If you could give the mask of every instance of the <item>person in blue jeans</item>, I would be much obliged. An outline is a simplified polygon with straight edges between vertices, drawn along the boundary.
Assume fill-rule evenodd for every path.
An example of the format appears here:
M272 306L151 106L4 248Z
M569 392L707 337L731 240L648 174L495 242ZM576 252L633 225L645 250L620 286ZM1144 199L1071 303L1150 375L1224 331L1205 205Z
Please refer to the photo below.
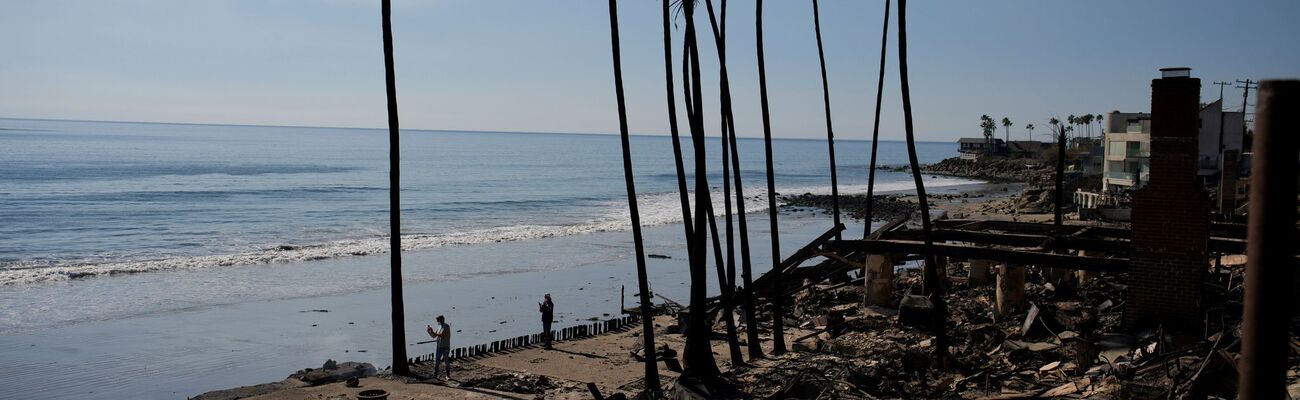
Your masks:
M444 374L446 379L450 379L450 349L451 331L450 327L445 321L445 317L439 314L436 318L438 327L436 329L432 326L426 325L426 331L437 343L434 362L433 377L438 378L440 365L445 365L445 370Z

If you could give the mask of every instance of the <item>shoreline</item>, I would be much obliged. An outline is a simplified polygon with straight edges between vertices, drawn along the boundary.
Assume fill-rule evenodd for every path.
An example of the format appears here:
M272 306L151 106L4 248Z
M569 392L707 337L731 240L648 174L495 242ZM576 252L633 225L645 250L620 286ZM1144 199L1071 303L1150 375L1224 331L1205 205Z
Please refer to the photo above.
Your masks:
M375 310L387 308L387 257L378 254L337 259L192 270L178 270L24 288L0 288L0 298L37 290L46 294L38 309L60 310L113 293L110 302L137 295L128 288L167 286L171 292L150 294L187 307L125 315L105 315L7 331L0 353L17 364L41 366L0 381L55 398L111 398L153 393L152 397L175 397L280 378L295 368L317 365L326 358L388 365L386 347L386 318L374 319ZM455 299L453 326L461 331L453 347L482 343L537 330L529 307L500 304L514 302L530 304L517 293L565 293L557 297L558 327L618 313L619 286L635 286L628 234L617 231L529 240L406 251L408 341L415 343L423 332L416 328L447 308L430 304L428 300ZM656 291L678 300L686 299L686 257L678 223L647 227L647 253L672 257L649 260ZM829 215L783 205L781 215L784 254L788 254L830 226ZM169 371L135 379L153 384L69 382L70 378L49 374L98 375L104 364L93 359L117 357L117 370ZM750 212L753 254L766 254L766 212ZM976 190L997 191L988 182L943 187L933 192L947 195ZM120 353L142 353L147 348L162 347L152 356L121 358ZM848 219L849 230L862 230L861 221ZM427 353L414 345L411 355ZM239 326L263 327L252 332ZM483 271L483 264L500 267ZM457 263L460 269L442 269ZM214 303L209 297L228 299Z
M556 351L545 351L534 346L456 361L452 382L420 378L404 380L380 372L380 376L361 379L361 388L349 388L339 382L307 387L292 379L286 380L289 384L277 387L242 387L205 393L203 399L231 399L233 394L260 395L259 399L305 399L336 396L350 396L365 388L381 388L403 398L480 398L508 398L534 395L549 398L589 398L583 383L595 382L604 394L621 393L632 397L640 390L639 382L642 366L626 354L640 346L639 329L635 326L630 329L556 344ZM951 214L1014 198L1024 183L980 183L958 190L942 190L930 195L935 208ZM803 341L792 344L795 350L787 355L760 360L747 367L736 369L727 362L726 341L713 340L712 345L720 368L751 379L770 373L765 371L793 363L802 365L803 352L823 345ZM783 220L829 220L829 210L791 204L781 206ZM656 320L656 344L669 346L680 353L683 340L680 335L668 333L667 327L673 324L671 317L659 316ZM902 270L896 290L904 291L918 279L916 270ZM915 194L895 192L878 196L915 204ZM799 337L816 331L789 325L786 336ZM429 364L416 364L411 368L419 376L430 376ZM850 298L861 296L862 288L857 285L835 290L851 292ZM677 374L660 367L666 385L674 381ZM789 240L800 247L808 238L801 238ZM875 317L868 316L874 326L882 323ZM848 217L845 222L858 223L860 218ZM770 341L764 341L763 346L770 351ZM674 260L685 254L672 254ZM758 392L771 389L754 387Z
M280 379L296 368L318 365L327 358L389 365L387 308L388 304L386 256L365 256L334 260L145 274L20 290L0 288L0 300L22 305L0 311L11 322L20 307L56 320L60 312L81 309L93 299L111 302L155 301L183 307L139 314L76 320L0 333L0 357L25 368L0 377L0 384L45 398L177 398L212 390ZM446 314L457 333L452 347L479 344L540 330L532 296L548 292L555 294L558 327L620 313L620 287L636 287L630 236L622 232L605 232L547 239L440 248L405 253L407 340L412 343L424 340L422 327L439 314ZM688 268L679 224L645 228L647 252L672 257L648 260L655 291L675 300L687 299ZM791 238L782 249L787 254L828 227L829 218L782 213L782 234ZM751 214L754 255L768 252L763 213ZM428 353L433 344L410 346L409 355ZM321 289L327 294L276 297ZM438 279L446 274L465 274L457 279ZM149 287L148 294L130 288ZM358 282L363 289L348 289ZM226 299L217 305L209 299Z

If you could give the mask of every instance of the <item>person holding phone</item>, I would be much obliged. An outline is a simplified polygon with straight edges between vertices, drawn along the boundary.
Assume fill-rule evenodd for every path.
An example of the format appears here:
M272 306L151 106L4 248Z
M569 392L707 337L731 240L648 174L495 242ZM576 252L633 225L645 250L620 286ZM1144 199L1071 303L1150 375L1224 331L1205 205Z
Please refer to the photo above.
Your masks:
M438 325L436 329L432 326L426 324L426 331L437 343L434 362L433 377L437 379L440 365L445 365L445 378L450 380L450 349L451 331L450 326L446 323L443 315L437 315L436 320Z

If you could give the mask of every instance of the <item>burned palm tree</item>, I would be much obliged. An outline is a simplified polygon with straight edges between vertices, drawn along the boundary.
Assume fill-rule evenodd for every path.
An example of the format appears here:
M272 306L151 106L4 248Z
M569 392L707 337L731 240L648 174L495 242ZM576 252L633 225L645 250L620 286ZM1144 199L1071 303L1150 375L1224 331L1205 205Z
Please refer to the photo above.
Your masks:
M831 107L827 73L820 24L819 1L813 0L814 25L818 50L822 83L827 138L830 169L833 220L835 227L841 224L840 217L837 173L836 166L834 136L832 125ZM841 238L840 232L836 231L835 236L837 240Z
M663 0L662 5L663 33L667 105L669 124L673 150L684 231L687 243L688 259L693 252L693 233L688 191L686 181L677 116L674 88L671 31L671 18L670 3L674 0Z
M783 354L786 350L783 332L783 298L784 288L782 282L782 277L778 222L772 150L769 106L766 81L763 38L763 16L762 12L763 0L756 0L756 40L760 95L761 112L764 136L767 186L768 210L771 234L772 272L772 288L770 297L772 303L773 325L773 354Z
M1054 182L1055 186L1054 195L1054 226L1059 229L1063 223L1063 179L1066 153L1065 149L1067 138L1067 127L1054 117L1049 120L1049 124L1052 128L1057 138L1057 159L1056 172ZM1073 119L1073 114L1068 118Z
M690 261L690 301L687 334L683 358L683 379L693 378L705 383L715 381L719 374L710 345L711 328L707 316L707 268L703 250L706 245L704 234L707 221L706 209L710 203L710 194L706 176L706 169L702 96L698 50L694 20L694 1L682 1L686 23L686 50L689 56L690 73L690 104L694 104L693 110L688 109L691 133L694 150L695 183L694 236L690 238L695 252Z
M385 63L387 106L389 124L390 164L390 244L391 311L392 329L393 374L408 375L409 371L406 350L404 320L404 303L402 287L401 247L400 230L399 124L395 84L395 79L392 32L391 25L391 0L383 0L381 5L383 40L383 50Z
M622 76L616 0L609 0L612 54L618 112L620 123L620 131L624 172L636 258L644 345L645 363L645 387L647 392L653 394L660 392L660 387L654 343L654 328L645 258L634 182Z
M868 176L867 201L864 214L864 238L870 235L873 218L874 190L875 173L877 161L881 108L883 90L883 83L885 72L889 14L890 6L890 0L886 0L885 5L883 28L882 32L878 82L871 148L870 162Z
M706 0L706 5L719 58L721 128L720 133L724 208L726 245L725 273L721 268L723 261L719 261L719 284L722 294L721 299L722 313L725 317L725 324L732 365L739 365L744 362L739 345L734 318L736 261L732 217L730 182L731 180L729 132L734 132L734 128L731 124L731 110L729 86L725 64L725 14L726 2L722 0L722 10L721 27L715 14L711 0ZM718 241L718 233L711 213L710 220L716 248Z
M724 122L723 137L723 162L724 196L730 199L730 184L733 178L735 182L735 196L737 224L740 248L741 277L744 290L739 292L733 291L733 295L741 297L746 326L747 348L750 359L762 357L762 351L752 293L752 265L750 255L742 175L736 137L732 99L726 61L726 0L721 0L721 18L714 14L712 0L706 0L719 58L720 76L720 100ZM732 287L735 288L735 262L732 243L730 200L725 202L727 208L728 274Z
M900 0L898 17L899 33L898 44L899 48L900 82L903 104L905 129L909 160L917 193L922 223L923 244L925 260L924 271L924 287L934 305L934 319L932 328L936 337L936 354L941 361L948 357L948 340L946 330L947 311L944 284L939 278L933 244L933 236L929 211L928 201L919 167L915 145L907 60L906 0Z

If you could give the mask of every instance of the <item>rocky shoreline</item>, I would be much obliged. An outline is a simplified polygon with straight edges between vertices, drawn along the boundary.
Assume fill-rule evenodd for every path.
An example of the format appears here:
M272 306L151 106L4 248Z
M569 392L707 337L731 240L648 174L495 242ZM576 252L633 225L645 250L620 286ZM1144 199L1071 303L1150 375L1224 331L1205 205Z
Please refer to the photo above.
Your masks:
M873 219L878 220L891 220L911 215L918 209L917 202L906 200L904 195L877 195L872 199ZM827 194L819 194L806 193L799 195L786 195L781 197L787 207L806 207L832 210L832 197ZM856 194L854 195L841 195L839 201L840 209L847 215L853 218L863 219L868 202L866 194Z
M923 173L972 178L994 182L1021 182L1037 185L1050 183L1054 175L1054 171L1051 166L1039 160L1027 159L995 159L989 158L974 160L968 160L955 157L946 159L938 163L920 166ZM907 166L893 167L898 170L907 171L911 169Z

